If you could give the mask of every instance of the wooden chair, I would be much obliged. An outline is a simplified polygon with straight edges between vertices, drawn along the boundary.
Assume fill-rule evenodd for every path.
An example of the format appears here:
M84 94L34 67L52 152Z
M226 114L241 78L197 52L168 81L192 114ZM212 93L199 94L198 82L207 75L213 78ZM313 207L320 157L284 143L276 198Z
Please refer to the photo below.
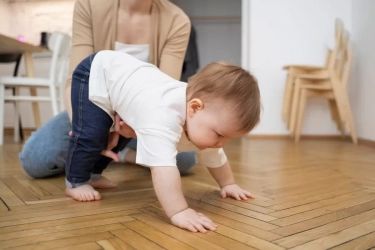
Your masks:
M310 82L310 84L316 83L321 84L323 79L329 79L331 75L335 75L338 67L339 61L336 59L343 53L342 50L347 47L341 45L346 44L349 38L349 35L346 31L345 35L343 29L339 28L336 35L336 39L334 49L330 54L328 61L328 67L324 69L318 70L313 71L306 74L299 74L294 76L294 81L298 78L303 79L315 79L315 82ZM299 89L300 85L297 84L297 80L293 83L292 94L292 99L290 109L290 113L288 121L288 128L291 133L295 135L295 129L297 116L297 112L299 100ZM330 102L330 107L331 115L339 128L340 126L340 121L337 117L337 113L341 110ZM302 85L302 80L298 82ZM342 115L339 116L342 117Z
M335 49L330 55L328 68L323 70L318 71L308 74L300 74L295 76L295 79L301 79L316 80L314 81L310 81L309 84L320 84L318 85L326 84L331 86L331 81L323 81L329 79L331 75L341 75L342 69L343 64L346 59L345 55L347 46L349 39L349 34L346 30L341 36L341 31L336 35L342 39L336 39ZM295 130L300 94L300 88L304 81L295 81L293 91L293 95L288 127L292 134L295 135ZM345 132L342 126L341 119L344 115L340 113L343 108L338 107L337 103L330 101L329 104L332 118L336 123L338 128L341 132L344 137Z
M15 63L15 66L13 72L13 77L14 77L18 76L18 72L20 63L21 62L22 54L14 53L9 53L5 54L0 54L0 63ZM14 134L14 141L18 142L20 139L23 140L23 133L21 121L19 118L19 124L17 125L15 125ZM14 87L10 88L5 88L7 89L11 89L13 95L17 94L16 93L16 88ZM20 129L15 129L18 127ZM16 121L17 123L17 118Z
M292 101L293 89L296 76L300 74L319 74L322 70L326 70L330 67L330 63L332 63L331 59L333 51L336 51L338 52L340 44L341 35L343 31L343 24L340 19L336 19L335 24L335 45L333 50L327 49L326 60L324 66L302 65L288 65L283 67L283 69L288 71L287 80L285 86L284 96L282 110L282 120L287 123L287 128L292 132L290 125L290 117Z
M345 44L345 48L342 52L335 71L330 73L328 77L327 77L299 76L296 80L296 86L295 91L300 96L297 105L298 109L296 120L295 141L299 142L303 121L305 108L308 98L321 98L328 99L330 104L337 109L336 116L337 121L340 125L339 126L340 131L345 135L345 131L344 124L346 124L354 145L358 142L348 96L347 92L347 88L353 57L353 49L351 45Z
M34 102L45 101L51 102L52 112L54 116L58 114L58 103L63 104L63 98L57 96L57 92L63 92L63 84L56 84L61 81L60 77L63 73L60 72L66 70L66 59L68 56L70 44L70 39L69 35L59 32L53 32L48 42L48 47L52 52L52 57L50 67L49 76L48 78L26 77L0 77L0 115L3 119L0 123L0 147L3 143L4 115L4 105L5 101L12 101L16 103L16 125L18 124L19 106L19 101L30 101ZM49 96L27 96L19 94L19 87L28 87L49 88ZM16 87L16 95L5 95L5 87ZM60 64L62 60L64 64Z

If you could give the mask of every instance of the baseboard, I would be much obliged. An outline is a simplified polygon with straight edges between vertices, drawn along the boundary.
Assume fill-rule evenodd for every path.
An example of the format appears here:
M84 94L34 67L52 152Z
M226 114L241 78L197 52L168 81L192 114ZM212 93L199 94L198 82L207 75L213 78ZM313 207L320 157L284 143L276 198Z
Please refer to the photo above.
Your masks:
M302 134L301 139L322 140L340 140L351 141L350 137L346 137L344 138L340 135L303 135ZM257 139L292 139L291 135L285 134L281 135L273 134L248 134L247 137ZM375 148L375 141L364 139L359 138L358 140L358 144L367 146ZM24 135L27 137L31 135L31 133L35 131L35 129L31 128L24 128L23 131ZM5 128L4 131L4 135L9 136L13 136L13 128Z
M343 137L340 135L301 135L301 141L302 139L313 140L342 140L346 141L351 142L351 140L350 136ZM269 140L276 139L290 139L291 141L292 137L290 135L286 134L282 135L270 134L248 134L247 137L255 139L271 139ZM375 148L375 141L359 138L358 140L358 144Z
M33 132L37 129L33 128L23 128L23 132L26 137L30 136L32 132ZM4 136L13 136L14 134L14 129L12 128L5 128L4 131Z
M350 138L348 137L343 137L340 135L301 135L301 139L321 140L350 140ZM291 135L287 134L280 135L274 134L250 134L246 137L257 139L292 139Z
M287 139L292 137L289 135L285 135L269 134L249 134L245 136L247 137L257 139Z
M363 145L375 148L375 141L365 139L361 139L361 137L358 141L359 144L362 145Z

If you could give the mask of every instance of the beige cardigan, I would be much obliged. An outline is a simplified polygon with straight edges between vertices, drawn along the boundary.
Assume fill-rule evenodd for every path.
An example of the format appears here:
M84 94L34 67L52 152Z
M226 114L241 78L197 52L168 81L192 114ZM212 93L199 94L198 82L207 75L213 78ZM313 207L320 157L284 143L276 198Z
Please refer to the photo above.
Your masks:
M116 38L118 6L120 0L77 0L74 8L72 34L72 45L69 72L69 78L67 81L65 91L65 104L71 120L71 76L76 66L85 58L91 54L103 50L113 50ZM182 10L167 0L153 0L151 15L150 55L149 59L151 63L159 67L161 71L176 79L180 79L182 67L190 33L190 20Z

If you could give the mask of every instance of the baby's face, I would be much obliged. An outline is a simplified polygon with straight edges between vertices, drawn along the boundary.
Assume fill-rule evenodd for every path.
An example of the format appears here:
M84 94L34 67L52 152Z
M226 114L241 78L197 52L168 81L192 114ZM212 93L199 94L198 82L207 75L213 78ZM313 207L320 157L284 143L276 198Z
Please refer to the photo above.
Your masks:
M193 99L187 103L187 109L186 130L188 138L198 149L215 148L222 148L230 139L239 137L247 133L245 133L237 130L236 119L232 111L225 101L215 101L204 103L199 99Z

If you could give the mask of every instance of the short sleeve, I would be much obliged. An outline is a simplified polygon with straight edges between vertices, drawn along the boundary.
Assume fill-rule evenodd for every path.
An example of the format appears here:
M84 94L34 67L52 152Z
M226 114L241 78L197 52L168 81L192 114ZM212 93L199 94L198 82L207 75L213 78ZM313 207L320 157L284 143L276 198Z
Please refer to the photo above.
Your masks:
M138 129L135 131L137 135L137 150L136 163L141 165L148 166L165 166L169 167L174 166L176 167L176 157L177 153L176 144L178 141L180 136L173 133L168 133L161 130L155 129Z
M225 153L223 149L219 148L220 149L209 149L201 150L196 152L198 165L199 164L210 168L217 168L222 166L227 162L227 158Z

